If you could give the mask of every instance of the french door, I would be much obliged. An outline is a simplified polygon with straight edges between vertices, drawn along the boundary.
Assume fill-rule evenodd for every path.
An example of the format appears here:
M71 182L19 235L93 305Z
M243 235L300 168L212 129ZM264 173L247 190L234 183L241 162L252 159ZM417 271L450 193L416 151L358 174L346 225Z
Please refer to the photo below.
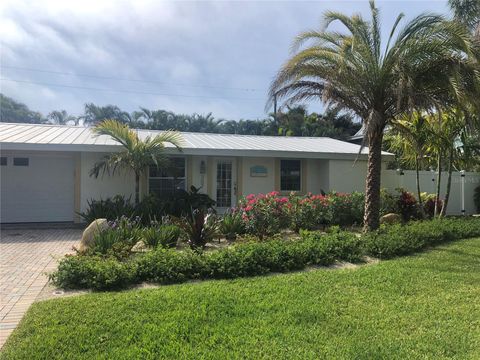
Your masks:
M215 197L217 210L221 213L236 205L236 166L236 162L234 158L217 158L215 161L215 189L214 193Z

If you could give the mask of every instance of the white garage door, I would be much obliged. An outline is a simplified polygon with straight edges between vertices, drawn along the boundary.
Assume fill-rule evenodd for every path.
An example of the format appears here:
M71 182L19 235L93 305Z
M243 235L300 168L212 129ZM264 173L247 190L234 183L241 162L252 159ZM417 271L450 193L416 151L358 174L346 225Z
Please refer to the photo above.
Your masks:
M1 176L1 208L0 219L2 223L29 222L66 222L73 221L74 209L74 163L72 157L52 156L45 156L32 154L12 155L2 155L2 163L0 168Z

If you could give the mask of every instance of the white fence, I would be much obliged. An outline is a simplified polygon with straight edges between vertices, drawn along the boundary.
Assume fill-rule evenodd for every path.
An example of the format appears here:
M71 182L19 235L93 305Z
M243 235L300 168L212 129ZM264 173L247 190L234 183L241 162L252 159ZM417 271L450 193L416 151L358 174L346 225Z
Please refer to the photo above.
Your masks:
M395 170L384 170L382 173L382 187L391 190L401 187L417 195L416 184L416 175L415 171L404 170L402 176ZM454 215L462 215L462 178L459 172L452 173L452 181L450 197L447 210L447 214ZM474 189L480 185L480 173L466 172L464 178L465 210L467 215L477 213L473 199ZM437 184L437 174L429 171L420 171L420 186L422 192L435 193ZM441 197L444 198L447 182L447 172L442 172L441 187Z

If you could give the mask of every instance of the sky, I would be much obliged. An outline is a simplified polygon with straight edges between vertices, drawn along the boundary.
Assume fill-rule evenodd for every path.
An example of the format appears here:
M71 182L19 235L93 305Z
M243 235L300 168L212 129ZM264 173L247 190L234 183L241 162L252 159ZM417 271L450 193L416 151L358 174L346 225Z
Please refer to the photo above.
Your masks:
M204 1L80 0L1 0L0 5L0 92L46 115L49 111L64 109L75 115L82 114L85 103L93 102L98 105L114 104L130 112L142 107L167 110L187 114L212 112L215 118L236 119L254 119L267 117L265 107L269 84L282 64L289 58L292 40L300 32L321 27L321 15L326 10L336 10L350 15L354 13L369 14L368 1ZM445 0L431 1L376 1L380 8L384 37L388 32L399 12L405 13L407 20L425 11L445 14L449 11ZM322 111L321 103L306 104L310 111Z

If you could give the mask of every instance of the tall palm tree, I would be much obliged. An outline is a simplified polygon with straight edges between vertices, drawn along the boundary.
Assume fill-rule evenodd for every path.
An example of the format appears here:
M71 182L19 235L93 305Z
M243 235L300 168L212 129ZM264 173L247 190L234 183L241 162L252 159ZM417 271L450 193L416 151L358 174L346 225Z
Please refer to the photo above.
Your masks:
M466 26L471 30L476 37L480 39L480 0L448 0L448 4L453 12L455 20L460 22Z
M144 139L140 139L136 131L131 129L126 125L114 120L105 120L94 127L93 131L97 136L106 135L112 138L123 146L123 150L106 155L101 161L97 162L91 170L90 176L98 177L101 172L103 173L107 172L113 175L116 171L121 169L134 171L135 179L135 205L139 204L139 197L140 177L146 172L150 165L154 165L158 168L168 166L168 158L165 152L165 143L169 143L175 146L179 150L181 150L182 137L180 133L173 131L166 131L152 138L149 136Z
M386 44L382 44L378 8L370 1L371 19L366 21L361 15L348 16L335 12L325 12L324 17L325 27L318 31L312 30L300 34L294 43L294 54L282 67L270 87L270 99L284 99L286 103L321 99L327 106L352 112L361 119L366 130L366 144L369 148L366 187L364 230L370 230L379 227L381 161L381 150L385 126L394 119L415 109L431 108L443 101L452 66L466 67L464 54L471 54L473 49L467 29L457 23L446 21L442 16L429 14L419 15L398 30L403 14L398 16L390 33ZM343 32L328 29L333 22L340 22L347 31ZM312 42L311 46L304 47L307 41ZM478 79L480 75L476 73L474 77ZM458 71L463 77L465 72Z

